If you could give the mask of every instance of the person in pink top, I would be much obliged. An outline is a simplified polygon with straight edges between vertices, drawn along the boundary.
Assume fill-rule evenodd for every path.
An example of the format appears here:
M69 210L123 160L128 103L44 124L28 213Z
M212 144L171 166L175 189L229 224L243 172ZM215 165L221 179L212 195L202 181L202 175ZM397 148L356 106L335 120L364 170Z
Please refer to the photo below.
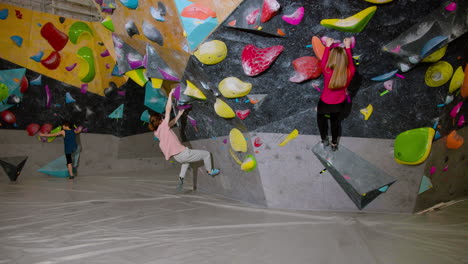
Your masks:
M317 121L322 143L325 147L331 144L328 139L328 119L330 119L332 140L331 147L334 152L338 147L338 138L341 127L341 115L344 109L345 101L347 97L347 89L355 73L355 67L353 61L351 50L351 40L346 37L343 41L345 48L339 47L330 48L334 42L334 39L328 38L326 42L326 47L321 62L322 71L324 78L324 87L317 108Z
M181 170L179 176L179 181L177 187L177 191L182 191L185 175L190 164L192 162L203 160L208 174L212 177L220 173L219 169L212 168L211 157L211 153L207 151L191 149L181 144L177 136L171 128L173 127L184 112L184 110L180 110L174 119L170 120L170 115L172 107L172 95L174 90L171 90L169 94L165 109L165 115L155 113L150 116L150 121L149 128L160 141L159 146L167 161L172 157L178 162L182 164Z

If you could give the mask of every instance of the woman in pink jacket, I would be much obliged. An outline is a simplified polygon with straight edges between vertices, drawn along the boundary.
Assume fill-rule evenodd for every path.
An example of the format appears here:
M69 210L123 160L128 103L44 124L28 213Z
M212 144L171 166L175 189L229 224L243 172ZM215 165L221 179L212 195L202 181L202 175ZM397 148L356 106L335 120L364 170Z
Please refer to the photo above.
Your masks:
M326 47L321 62L322 71L324 78L324 88L317 107L317 121L323 146L328 146L330 143L328 139L328 119L330 119L332 140L331 145L332 150L336 151L338 147L338 137L341 127L341 114L344 109L345 101L347 97L347 89L355 73L355 68L351 52L351 40L346 37L343 41L345 48L339 47L330 48L334 42L334 39L328 38L326 42Z

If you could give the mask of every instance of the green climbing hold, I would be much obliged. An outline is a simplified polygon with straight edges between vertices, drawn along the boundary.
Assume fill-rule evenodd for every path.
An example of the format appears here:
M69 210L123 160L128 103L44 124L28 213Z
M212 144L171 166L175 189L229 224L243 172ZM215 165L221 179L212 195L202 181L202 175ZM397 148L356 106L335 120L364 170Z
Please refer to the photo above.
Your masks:
M77 56L81 59L82 63L80 63L80 69L78 75L78 76L83 83L88 83L92 81L95 77L96 73L95 68L95 62L93 52L90 47L83 47L78 50Z
M91 29L88 25L87 23L78 21L72 24L70 28L68 33L70 41L74 44L76 44L84 37L89 39L93 37L94 35Z
M112 20L108 15L101 23L103 26L112 32L116 31L115 30L114 25Z

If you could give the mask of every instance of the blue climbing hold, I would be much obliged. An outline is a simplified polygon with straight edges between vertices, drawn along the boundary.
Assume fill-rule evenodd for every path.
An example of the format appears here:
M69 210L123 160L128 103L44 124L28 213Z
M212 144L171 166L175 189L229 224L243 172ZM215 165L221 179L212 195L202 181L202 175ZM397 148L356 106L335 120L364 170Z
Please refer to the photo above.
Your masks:
M398 72L398 70L394 70L394 71L389 72L373 78L370 79L373 81L385 81L390 79L395 76Z
M120 0L121 4L130 9L136 9L138 6L138 0Z
M150 115L148 110L146 110L141 114L140 119L140 120L144 122L149 123L150 119Z
M425 57L430 54L437 49L439 49L440 48L442 43L446 41L449 38L445 36L438 36L429 40L423 47L420 54L421 57Z
M15 35L16 36L12 36L11 38L15 44L19 47L21 47L23 42L23 38L19 36Z
M121 77L123 76L120 72L117 64L115 64L111 74L113 76Z
M125 104L122 104L112 112L108 117L114 119L119 119L123 117L124 105Z
M427 177L428 176L423 175L420 186L418 193L419 194L423 193L424 192L433 187L431 180Z
M29 58L37 62L40 62L44 54L44 53L45 52L41 51L39 52L35 55L34 55Z
M3 9L1 10L0 11L0 18L1 20L5 20L8 16L8 9Z
M71 95L69 92L67 92L65 98L66 104L71 103L77 102L76 101Z
M41 85L42 83L42 75L39 75L38 77L30 81L30 85Z
M51 162L46 165L38 170L40 172L49 175L62 178L67 177L69 177L69 174L68 169L66 165L67 163L65 155L63 155ZM80 154L80 149L79 149L72 154L73 166L74 168L78 167L79 158Z

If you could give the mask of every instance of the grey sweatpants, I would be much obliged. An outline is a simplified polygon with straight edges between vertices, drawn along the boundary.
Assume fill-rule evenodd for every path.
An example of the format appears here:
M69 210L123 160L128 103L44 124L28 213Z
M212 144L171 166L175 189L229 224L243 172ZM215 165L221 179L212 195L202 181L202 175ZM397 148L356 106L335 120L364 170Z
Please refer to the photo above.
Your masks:
M203 150L198 150L186 148L185 150L178 154L173 156L174 159L178 162L182 164L182 165L179 177L184 178L188 168L190 164L190 162L194 162L203 160L204 162L204 166L209 173L212 169L211 158L211 153L207 151Z

